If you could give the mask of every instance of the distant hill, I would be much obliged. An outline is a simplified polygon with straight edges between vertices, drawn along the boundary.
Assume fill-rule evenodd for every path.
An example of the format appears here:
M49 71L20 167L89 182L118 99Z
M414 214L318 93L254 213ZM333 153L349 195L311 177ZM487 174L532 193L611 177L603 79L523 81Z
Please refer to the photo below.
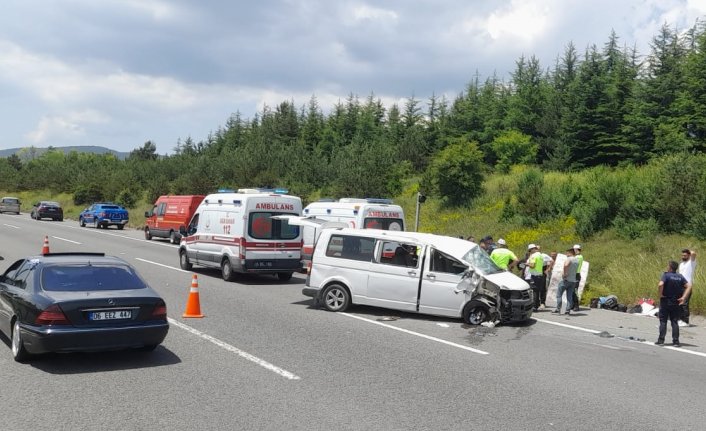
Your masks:
M22 159L27 159L40 156L51 148L52 149L62 151L67 154L73 151L79 152L101 154L111 153L120 159L126 159L130 152L120 152L99 146L67 146L65 147L48 147L44 148L36 147L32 147L16 148L0 150L0 157L4 158L16 154Z

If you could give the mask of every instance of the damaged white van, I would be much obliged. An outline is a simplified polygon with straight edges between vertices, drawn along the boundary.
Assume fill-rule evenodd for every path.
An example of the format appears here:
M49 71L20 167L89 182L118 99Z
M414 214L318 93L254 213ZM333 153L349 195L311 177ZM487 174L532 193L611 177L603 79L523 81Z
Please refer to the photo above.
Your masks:
M311 268L302 294L312 297L330 311L344 311L352 304L376 306L408 312L462 318L466 323L476 325L488 320L506 322L520 322L530 319L533 309L530 286L519 277L497 267L477 244L457 238L421 233L337 228L323 230L315 246Z

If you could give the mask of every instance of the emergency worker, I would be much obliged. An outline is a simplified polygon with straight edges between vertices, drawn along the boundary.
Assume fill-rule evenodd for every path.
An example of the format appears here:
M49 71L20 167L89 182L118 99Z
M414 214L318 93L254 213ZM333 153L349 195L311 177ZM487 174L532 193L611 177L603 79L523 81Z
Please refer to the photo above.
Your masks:
M544 259L538 245L534 244L529 244L527 250L529 254L526 265L528 266L531 279L530 285L533 290L534 303L533 304L534 311L537 311L542 304L543 306L542 298L546 296L546 281L544 273Z
M507 270L513 268L516 264L518 260L516 256L512 251L508 249L506 243L504 239L500 238L497 242L497 247L491 252L490 257L500 269Z

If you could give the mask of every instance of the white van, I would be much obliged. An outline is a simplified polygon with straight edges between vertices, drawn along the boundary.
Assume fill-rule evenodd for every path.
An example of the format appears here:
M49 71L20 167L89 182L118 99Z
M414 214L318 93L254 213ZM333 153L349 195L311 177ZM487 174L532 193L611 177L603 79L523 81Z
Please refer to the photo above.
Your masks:
M356 229L378 229L396 231L405 231L404 212L401 206L393 204L392 200L373 198L362 199L352 198L342 198L336 201L332 200L323 200L311 203L304 208L303 217L335 223L344 224L348 227ZM302 258L305 263L310 261L314 245L321 230L306 226L303 229L303 239Z
M352 304L376 306L416 313L463 318L467 323L476 325L488 320L507 322L525 321L532 316L533 308L532 293L528 284L518 276L497 267L477 244L461 239L424 233L345 229L323 229L315 247L311 267L303 294L312 297L330 311L344 311Z
M181 228L182 237L179 249L180 267L188 271L195 265L220 268L224 280L232 281L237 273L262 273L277 274L280 280L286 281L291 278L294 271L299 271L301 267L301 236L299 226L290 226L286 219L273 218L273 216L289 215L296 216L301 215L302 205L299 197L264 189L240 189L235 193L231 192L217 193L206 196L198 207L187 228Z

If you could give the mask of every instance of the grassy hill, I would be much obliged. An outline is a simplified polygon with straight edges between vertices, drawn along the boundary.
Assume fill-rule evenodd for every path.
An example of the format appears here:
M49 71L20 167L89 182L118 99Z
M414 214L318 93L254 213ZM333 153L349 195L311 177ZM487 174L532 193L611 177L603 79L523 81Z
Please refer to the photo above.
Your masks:
M38 147L31 147L15 148L0 150L0 157L4 158L16 154L23 160L39 157L50 149L62 151L67 154L73 151L98 154L102 154L111 153L120 159L125 159L129 154L129 152L120 152L99 146L67 146L65 147L46 147L42 148Z

